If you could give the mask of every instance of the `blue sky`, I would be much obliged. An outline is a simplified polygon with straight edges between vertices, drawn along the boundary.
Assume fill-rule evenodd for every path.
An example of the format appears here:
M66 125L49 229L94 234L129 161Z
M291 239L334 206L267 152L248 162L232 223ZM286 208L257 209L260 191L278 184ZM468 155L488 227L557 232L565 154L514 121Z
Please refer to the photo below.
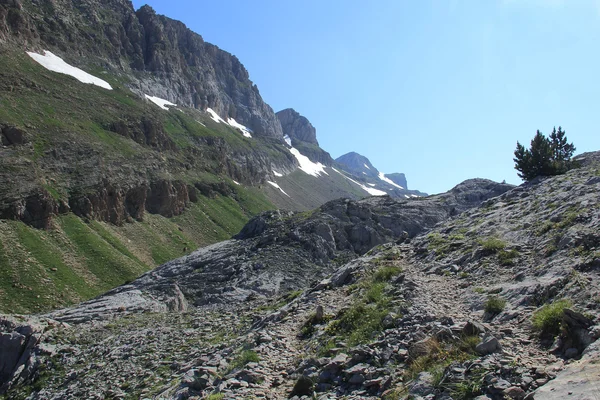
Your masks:
M236 55L246 67L265 100L277 111L291 106L310 120L316 128L319 142L334 158L352 150L364 154L381 172L406 172L409 187L432 193L446 191L466 178L480 177L520 184L513 167L512 154L517 140L528 144L538 128L548 134L554 126L562 125L578 152L600 150L600 0L380 0L369 2L353 0L314 0L292 1L270 0L229 0L211 1L185 0L134 0L135 7L148 3L159 13L182 21L208 41Z

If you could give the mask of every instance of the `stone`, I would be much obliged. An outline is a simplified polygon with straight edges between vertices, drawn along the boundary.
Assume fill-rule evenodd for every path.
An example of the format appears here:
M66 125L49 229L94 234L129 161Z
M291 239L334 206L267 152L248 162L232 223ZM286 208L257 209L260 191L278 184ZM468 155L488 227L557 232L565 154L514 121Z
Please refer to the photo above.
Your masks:
M564 354L565 358L569 359L576 358L579 354L579 350L576 348L569 348L565 350Z
M503 391L504 396L515 400L522 400L526 397L526 393L523 389L519 387L514 386L509 388L508 388Z
M309 378L304 376L300 376L297 380L291 393L290 397L297 396L312 396L314 392L314 385L313 381Z
M490 334L486 334L482 342L477 345L475 350L482 355L486 355L498 352L501 350L501 346L499 340L494 336Z

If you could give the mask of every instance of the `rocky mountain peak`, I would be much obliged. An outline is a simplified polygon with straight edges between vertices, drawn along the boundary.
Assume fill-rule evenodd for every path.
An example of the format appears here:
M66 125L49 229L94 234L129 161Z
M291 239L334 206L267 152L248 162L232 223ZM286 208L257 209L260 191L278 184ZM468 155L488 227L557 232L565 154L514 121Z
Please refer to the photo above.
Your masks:
M350 152L337 158L335 161L340 164L344 166L344 169L350 172L359 177L363 176L374 177L378 177L379 172L372 164L368 158L362 155L355 152Z
M316 134L316 130L307 118L301 115L291 107L277 112L276 114L282 126L283 134L289 136L293 144L295 140L318 145Z

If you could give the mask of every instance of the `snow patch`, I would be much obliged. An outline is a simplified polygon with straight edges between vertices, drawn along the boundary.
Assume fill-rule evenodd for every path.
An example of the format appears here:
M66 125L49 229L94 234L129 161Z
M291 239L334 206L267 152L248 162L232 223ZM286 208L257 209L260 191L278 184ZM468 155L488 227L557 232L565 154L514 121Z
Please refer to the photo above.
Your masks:
M303 155L296 149L292 147L288 150L295 156L298 161L300 165L300 169L306 173L313 176L317 177L323 174L328 175L324 168L326 167L320 163L314 163L307 157Z
M228 118L228 119L227 123L231 126L240 130L244 136L248 138L252 138L252 130L243 125L238 123L234 118Z
M211 118L212 119L217 123L226 123L215 111L208 107L206 111L210 114Z
M268 183L274 187L278 189L285 195L288 197L290 197L277 183L269 181L266 182Z
M170 109L166 106L175 106L177 105L168 101L157 97L146 95L145 94L145 98L158 106L164 110L168 110Z
M290 135L285 135L284 137L284 141L289 145L287 146L292 146L292 142L290 137L288 136Z
M385 176L385 174L381 172L379 172L379 179L387 183L400 189L404 189L405 188L397 184Z
M240 183L236 182L238 181L232 180L234 184L238 185L239 187L240 185Z
M415 194L411 195L411 197L416 198L418 198L422 196L414 195Z
M274 170L272 171L275 176L278 177L283 177L283 174L279 173Z
M403 195L406 196L404 197L408 199L411 197L407 195Z
M350 178L336 169L332 167L333 170L347 179L360 187L368 193L373 196L383 196L388 195L386 192L366 186Z
M369 169L370 171L370 167L365 163L366 164L363 164L365 168Z
M47 69L51 71L68 75L73 77L83 83L95 85L111 91L112 89L111 85L107 82L88 73L76 67L70 65L60 58L49 51L45 50L44 55L32 52L26 52L30 57Z
M376 186L376 184L372 183L368 183L368 185L372 187Z

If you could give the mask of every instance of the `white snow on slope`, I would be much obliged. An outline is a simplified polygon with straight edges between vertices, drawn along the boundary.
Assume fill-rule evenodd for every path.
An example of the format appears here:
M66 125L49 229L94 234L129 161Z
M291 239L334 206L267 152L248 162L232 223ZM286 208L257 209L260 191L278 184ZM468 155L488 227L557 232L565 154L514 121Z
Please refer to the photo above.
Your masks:
M274 187L278 189L285 195L288 197L290 197L277 183L269 181L266 182L268 183Z
M226 123L215 111L208 107L206 111L211 115L211 119L218 123Z
M170 109L166 106L175 106L177 105L166 100L157 97L146 95L145 94L145 98L158 106L164 110L168 110Z
M284 137L284 141L290 146L292 146L292 142L290 137L288 136L290 135L285 135Z
M26 52L30 57L50 71L65 74L73 77L83 83L95 85L111 91L112 89L111 85L107 82L88 73L67 63L59 57L50 52L45 50L44 55L31 52Z
M385 174L381 172L379 172L379 179L383 181L400 189L404 189L403 187L395 183L391 180L389 178L385 177Z
M370 170L369 166L365 163L364 165L363 163L364 167L365 167Z
M341 172L336 169L332 167L333 170L347 179L360 187L368 193L373 196L383 196L387 195L387 193L383 191L362 185L362 184L350 178Z
M244 136L248 138L252 138L252 130L243 125L238 123L234 118L228 118L228 121L227 121L229 125L240 130Z
M307 157L303 155L296 149L292 147L288 150L295 156L298 161L300 165L300 169L306 173L313 176L317 177L323 174L328 175L324 168L326 167L320 163L314 163Z
M233 183L239 186L240 186L240 183L236 182L238 181L233 180Z
M277 172L277 171L274 170L272 171L275 176L278 177L283 177L283 174Z
M404 194L405 198L409 199L411 197L409 195L405 195Z

